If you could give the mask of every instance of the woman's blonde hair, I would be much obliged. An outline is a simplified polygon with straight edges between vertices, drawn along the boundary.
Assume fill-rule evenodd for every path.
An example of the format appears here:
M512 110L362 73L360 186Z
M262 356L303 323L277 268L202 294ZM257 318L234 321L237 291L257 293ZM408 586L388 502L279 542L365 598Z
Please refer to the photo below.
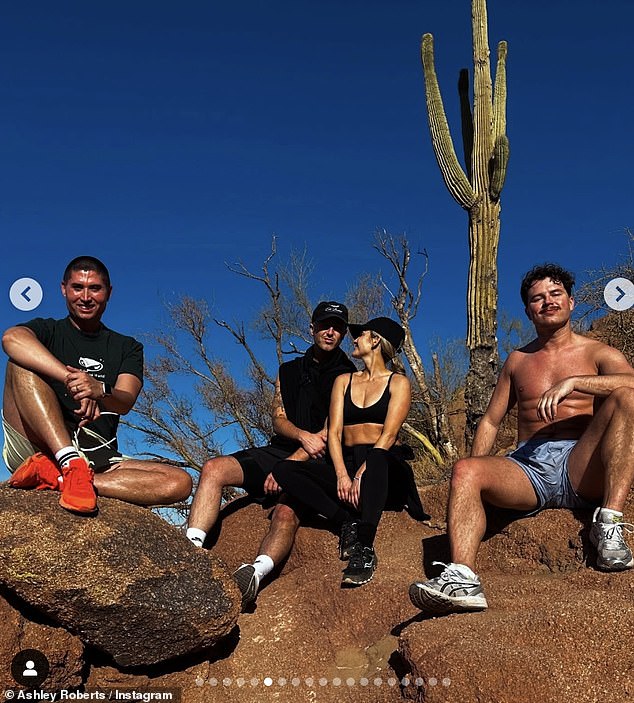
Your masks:
M371 331L372 337L379 340L381 353L387 367L394 372L399 374L406 375L406 370L393 345L389 341L379 334L377 332Z

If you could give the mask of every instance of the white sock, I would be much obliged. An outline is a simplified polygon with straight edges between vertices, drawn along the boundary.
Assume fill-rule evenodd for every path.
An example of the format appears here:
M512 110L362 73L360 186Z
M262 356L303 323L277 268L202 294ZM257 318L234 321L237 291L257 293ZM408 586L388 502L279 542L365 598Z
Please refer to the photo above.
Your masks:
M70 446L64 447L55 453L55 459L58 464L61 468L65 468L69 464L71 460L80 458L80 456L76 449L72 445Z
M456 563L452 563L448 565L453 567L460 571L464 575L472 579L478 579L477 575L467 566L463 564Z
M268 555L262 554L257 557L254 562L253 565L255 572L258 576L259 581L272 571L275 565L272 559Z
M606 508L601 508L600 513L599 511L598 521L604 523L617 523L622 522L623 513L621 512Z
M198 547L202 547L204 543L207 533L197 528L187 528L186 536L194 545Z

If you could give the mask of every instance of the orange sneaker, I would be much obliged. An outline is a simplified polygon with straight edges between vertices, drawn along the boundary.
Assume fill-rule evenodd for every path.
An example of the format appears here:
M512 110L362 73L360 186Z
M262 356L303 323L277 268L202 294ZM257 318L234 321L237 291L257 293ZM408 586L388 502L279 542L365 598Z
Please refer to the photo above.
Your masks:
M34 488L38 490L48 489L53 490L61 490L60 470L53 460L42 453L36 453L25 460L12 475L9 481L9 485L16 488L29 489Z
M62 495L59 502L62 507L73 512L84 513L92 513L96 512L97 502L93 483L94 473L85 460L81 458L70 460L68 465L62 469L63 478Z

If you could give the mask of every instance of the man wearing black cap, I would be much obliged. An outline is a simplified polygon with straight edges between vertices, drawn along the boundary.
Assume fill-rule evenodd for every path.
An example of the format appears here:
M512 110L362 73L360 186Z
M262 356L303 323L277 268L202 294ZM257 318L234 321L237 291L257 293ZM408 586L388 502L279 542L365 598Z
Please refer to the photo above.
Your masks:
M203 467L191 508L187 536L196 546L202 546L208 532L216 522L220 509L223 487L228 486L242 487L257 502L278 494L280 490L271 473L277 462L287 459L298 461L320 459L325 455L327 438L326 425L332 386L338 375L355 370L354 365L339 348L347 329L348 311L343 304L333 301L319 302L313 313L310 328L314 343L303 356L282 364L279 369L272 412L273 436L268 446L239 451L233 455L216 457L207 461ZM260 553L253 565L243 565L234 575L243 594L243 607L255 599L260 580L272 570L290 551L299 522L292 508L281 501L273 512L271 528L260 546Z

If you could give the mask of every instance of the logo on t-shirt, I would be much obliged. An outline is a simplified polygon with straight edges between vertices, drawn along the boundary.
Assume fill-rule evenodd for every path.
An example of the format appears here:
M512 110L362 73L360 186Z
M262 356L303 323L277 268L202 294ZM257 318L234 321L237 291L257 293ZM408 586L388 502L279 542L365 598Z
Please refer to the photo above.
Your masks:
M87 357L79 357L79 365L83 368L88 372L97 372L103 370L103 363L100 362Z

